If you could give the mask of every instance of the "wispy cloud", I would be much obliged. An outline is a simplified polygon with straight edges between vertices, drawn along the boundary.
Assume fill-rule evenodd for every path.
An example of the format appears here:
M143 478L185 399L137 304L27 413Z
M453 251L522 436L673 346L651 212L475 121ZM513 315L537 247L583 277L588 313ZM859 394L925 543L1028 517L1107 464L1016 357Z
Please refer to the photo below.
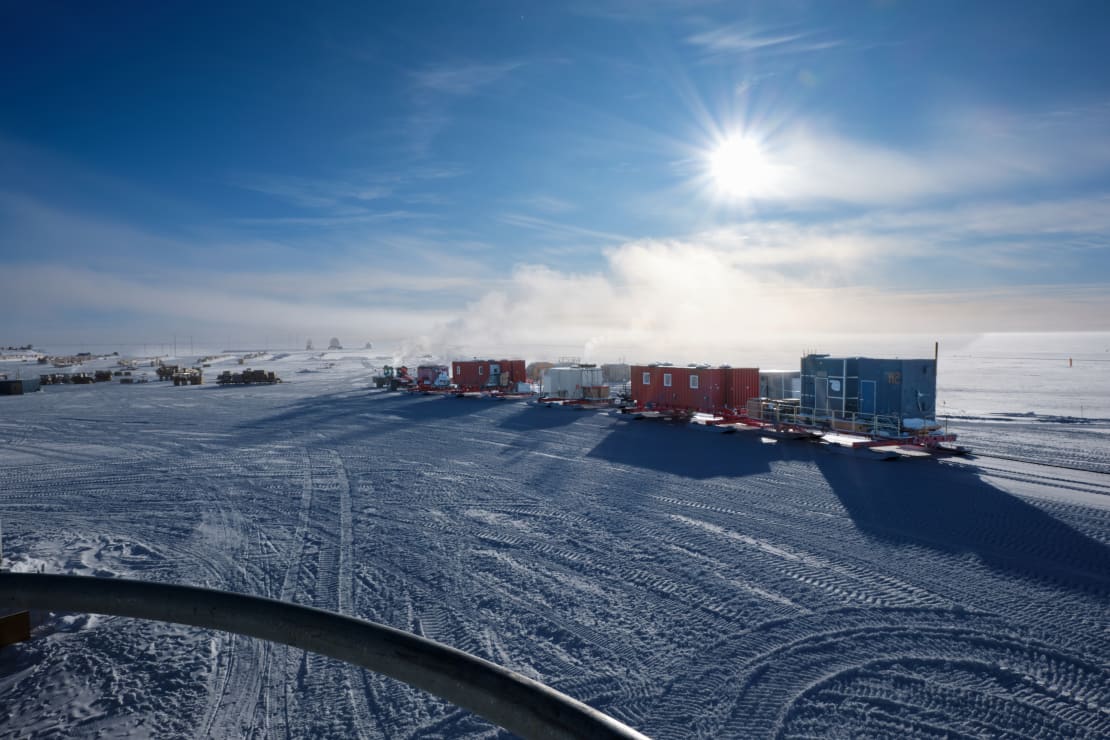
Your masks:
M319 180L285 175L269 174L243 174L230 178L230 184L240 188L276 197L305 208L333 208L346 203L372 201L388 197L393 193L391 188L379 182L368 182L358 183L339 180Z
M506 62L498 64L468 63L460 64L446 64L428 67L410 73L417 89L435 92L453 96L465 96L473 93L500 80L516 69L522 66L522 62Z
M524 205L549 214L561 214L570 212L576 210L576 205L564 199L548 195L544 195L540 194L520 199L520 203Z
M399 300L396 276L389 276L388 288L375 283L339 294L326 284L292 283L287 290L276 291L272 282L259 290L249 275L240 275L233 286L197 278L209 276L156 274L139 277L56 265L19 265L0 278L0 288L20 300L49 301L51 308L39 314L39 323L67 323L73 331L87 330L86 319L75 317L109 313L129 315L154 335L165 334L167 327L189 327L195 334L221 337L228 333L246 332L259 337L266 332L304 335L334 333L351 336L398 336L398 327L414 321L430 324L449 320L454 312L446 307L433 307L426 294L406 301ZM313 291L322 289L329 291L323 295Z
M426 214L417 213L408 208L374 208L387 203L403 203L410 207L442 202L441 196L419 190L425 182L459 176L463 170L445 165L432 167L414 167L400 173L376 173L373 177L355 178L316 179L278 174L240 174L230 178L229 183L239 188L267 195L312 213L297 213L275 217L248 217L233 219L232 223L243 225L316 225L324 227L385 222L416 218Z
M588 0L581 2L576 0L568 5L568 9L576 15L622 23L649 21L656 21L662 18L670 18L677 12L691 11L704 6L718 5L719 0L607 0L603 2Z
M716 56L759 51L773 51L777 53L802 53L824 50L840 46L843 42L837 39L823 39L814 31L785 31L763 28L747 24L732 24L724 26L719 26L695 33L686 38L687 43L697 47L707 54Z
M596 230L519 213L504 213L498 217L501 222L511 225L539 232L551 238L581 237L609 242L627 241L630 237L622 235Z
M404 120L404 132L409 144L410 153L419 159L428 157L434 141L449 128L453 120L450 110L456 100L473 95L505 79L515 70L523 66L525 62L515 61L492 63L457 61L426 66L409 72L413 109Z
M866 215L842 220L844 227L856 230L881 233L908 233L927 234L930 241L1021 236L1031 239L1051 238L1057 243L1066 236L1102 237L1101 244L1110 249L1110 193L1096 193L1068 198L1039 199L987 200L941 208L905 209L872 211Z
M359 224L375 224L407 220L432 218L427 214L403 210L392 210L376 212L363 211L354 213L318 216L288 216L257 218L234 218L230 223L246 226L263 226L272 227L287 226L330 227L349 226Z

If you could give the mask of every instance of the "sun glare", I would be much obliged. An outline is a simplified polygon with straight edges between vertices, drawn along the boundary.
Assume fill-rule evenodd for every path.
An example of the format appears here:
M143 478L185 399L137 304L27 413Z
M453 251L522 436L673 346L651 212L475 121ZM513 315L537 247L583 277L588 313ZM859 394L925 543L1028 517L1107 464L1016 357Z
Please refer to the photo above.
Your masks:
M769 183L770 171L768 161L760 144L756 139L748 136L733 136L720 143L718 147L709 154L709 173L716 187L722 194L733 197L750 197L766 189Z

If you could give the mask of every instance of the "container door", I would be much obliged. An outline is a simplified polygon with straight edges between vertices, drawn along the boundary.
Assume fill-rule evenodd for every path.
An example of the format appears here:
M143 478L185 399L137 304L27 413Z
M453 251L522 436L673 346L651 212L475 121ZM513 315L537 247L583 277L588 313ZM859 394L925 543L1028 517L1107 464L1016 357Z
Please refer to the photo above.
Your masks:
M846 384L843 378L837 378L826 378L828 391L827 396L829 406L839 412L843 412L845 406Z
M490 386L501 386L501 369L499 363L490 363L489 368L490 373L489 382Z
M876 391L877 393L876 381L872 380L860 380L860 413L865 414L872 415L876 413Z
M828 377L817 377L815 385L815 412L824 413L828 412Z

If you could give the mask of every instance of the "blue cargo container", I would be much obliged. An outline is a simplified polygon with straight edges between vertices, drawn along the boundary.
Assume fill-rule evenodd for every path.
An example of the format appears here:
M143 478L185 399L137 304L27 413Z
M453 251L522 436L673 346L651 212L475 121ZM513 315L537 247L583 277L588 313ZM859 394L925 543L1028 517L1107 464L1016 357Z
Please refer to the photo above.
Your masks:
M806 355L801 362L801 412L816 421L855 419L862 417L885 417L897 419L899 428L908 420L934 421L936 408L936 361L932 359L886 359L859 357L831 357L827 355Z
M40 390L40 380L37 378L26 378L24 379L4 379L0 380L0 395L20 395Z

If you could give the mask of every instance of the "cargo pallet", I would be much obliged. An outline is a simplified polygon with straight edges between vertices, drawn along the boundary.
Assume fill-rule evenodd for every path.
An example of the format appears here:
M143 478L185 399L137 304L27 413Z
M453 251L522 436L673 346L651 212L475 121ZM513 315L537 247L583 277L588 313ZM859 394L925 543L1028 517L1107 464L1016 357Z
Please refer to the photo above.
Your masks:
M620 409L620 413L632 415L637 419L660 419L678 422L692 422L697 415L708 417L702 423L708 426L731 427L743 426L759 430L762 434L776 439L817 441L851 450L874 448L908 448L930 453L961 455L969 453L967 448L955 444L958 435L945 432L934 422L921 429L907 429L900 417L857 413L841 414L799 408L797 402L760 399L751 399L744 410L725 408L705 413L686 408L645 405L626 406Z
M456 389L451 387L433 386L424 386L418 385L405 388L410 394L417 395L451 395L456 393Z
M218 376L216 380L217 384L222 385L274 384L283 382L272 371L254 370L248 369L240 373L233 373L229 371L225 371Z
M954 444L958 435L941 430L941 425L927 419L920 429L908 427L906 420L896 415L867 414L854 412L842 413L802 407L794 400L751 399L743 414L726 414L720 423L738 423L757 428L770 436L781 438L809 438L852 449L886 447L910 447L932 452L964 454L969 450Z
M688 422L692 420L695 413L693 409L652 405L636 405L620 407L620 414L632 415L636 419L661 419L669 421Z
M541 404L548 407L559 406L567 406L586 409L591 408L610 408L614 406L614 399L610 398L582 398L572 399L554 396L536 398L536 404Z
M476 398L485 397L500 400L520 400L534 398L535 394L530 392L517 392L494 386L455 386L446 392L458 398Z

